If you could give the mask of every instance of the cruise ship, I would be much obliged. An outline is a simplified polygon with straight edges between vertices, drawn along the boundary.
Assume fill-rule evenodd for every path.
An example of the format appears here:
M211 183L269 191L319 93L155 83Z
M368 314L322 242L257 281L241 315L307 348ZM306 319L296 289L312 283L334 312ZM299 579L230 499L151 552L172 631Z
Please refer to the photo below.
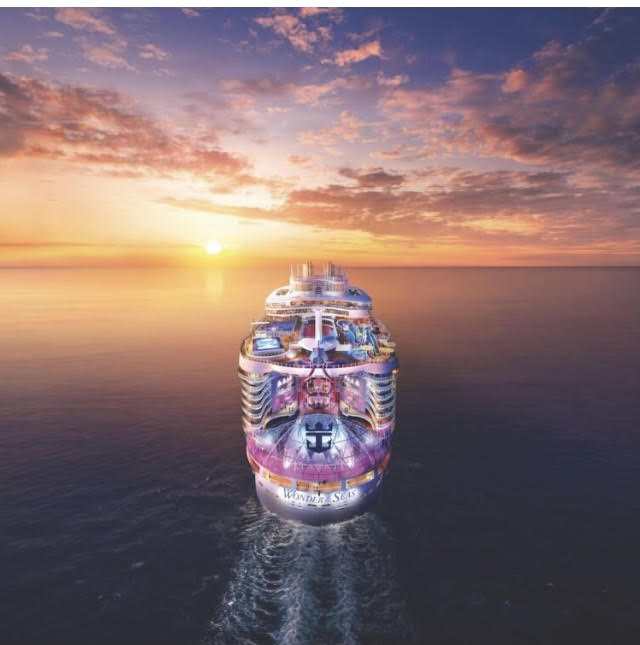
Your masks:
M315 525L343 521L365 511L377 496L390 459L391 440L395 424L397 364L395 346L386 327L373 313L371 297L362 289L349 284L344 271L330 263L318 274L310 262L292 267L288 286L277 287L266 299L265 313L242 342L239 359L243 423L248 461L254 473L257 493L264 507L285 518Z

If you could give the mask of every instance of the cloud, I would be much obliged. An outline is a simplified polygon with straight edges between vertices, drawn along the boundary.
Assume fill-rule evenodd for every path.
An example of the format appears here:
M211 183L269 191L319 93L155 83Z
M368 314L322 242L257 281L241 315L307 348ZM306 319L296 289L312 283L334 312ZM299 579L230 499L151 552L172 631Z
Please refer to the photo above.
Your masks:
M502 87L503 92L508 93L518 92L525 88L528 80L528 75L523 69L516 69L507 73L501 87Z
M344 18L343 10L336 7L327 7L323 8L311 7L301 7L298 14L303 18L307 18L321 16L327 16L335 22L341 22Z
M341 67L345 66L365 60L371 57L383 58L381 45L379 40L375 40L361 45L357 48L344 50L335 54L334 63Z
M407 241L425 242L442 239L458 244L537 245L545 249L593 249L594 245L627 244L630 254L640 252L638 239L640 208L632 190L627 187L611 192L596 184L588 187L581 177L569 173L510 171L471 172L457 168L434 168L427 169L412 178L378 169L341 169L338 175L356 180L354 185L329 184L315 188L302 188L290 191L282 203L272 208L219 204L215 202L172 199L162 201L181 208L224 213L244 218L294 222L329 229L345 229L387 236L390 231ZM628 246L630 236L636 241Z
M293 47L303 52L308 53L312 53L314 43L319 39L316 33L308 30L304 22L294 15L287 13L280 13L270 16L265 16L254 18L254 22L262 27L271 29L277 34L287 39Z
M197 103L198 110L160 119L144 112L124 94L88 86L49 83L8 75L0 76L0 156L57 159L60 167L132 177L200 178L218 193L243 187L260 188L259 200L250 190L222 209L240 217L296 222L316 227L355 230L382 236L392 230L407 241L452 238L466 241L538 244L545 247L587 248L596 243L640 243L640 62L636 51L590 27L584 40L569 44L552 41L510 66L483 73L453 66L442 80L423 77L417 68L409 80L400 52L373 74L356 74L358 60L387 56L375 34L344 40L341 47L328 47L337 23L328 12L296 9L262 16L251 28L271 43L287 40L295 50L283 68L270 67L273 73L251 78L225 79L196 101L182 96L178 77L172 101ZM174 74L162 63L170 54L127 25L139 40L129 43L116 29L110 13L88 10L65 18L86 58L106 68L132 70L138 57L149 60L156 76ZM285 145L282 163L272 165L258 148L270 136ZM249 161L231 148L256 151L265 173L286 172L286 177L256 177ZM1 55L23 62L53 51L24 48ZM178 205L207 209L219 207L216 202L184 200ZM324 55L339 67L322 67L316 62ZM329 155L346 155L328 168ZM318 54L316 59L300 58L300 52ZM119 82L123 74L109 74L110 82ZM489 167L509 168L505 170L480 171Z
M273 10L270 16L260 16L253 19L254 23L266 29L270 29L280 36L284 38L296 49L308 54L313 53L315 46L320 43L325 43L333 38L332 28L330 24L319 25L317 18L326 18L332 23L340 23L343 18L342 10L337 8L322 8L302 7L297 15L283 10ZM305 19L311 19L310 23L305 22Z
M126 50L127 44L126 40L118 36L103 40L96 41L85 36L79 36L76 40L80 45L83 52L84 58L102 67L113 69L126 69L133 72L138 72L137 68L129 63L124 55Z
M293 84L280 81L272 76L262 76L264 77L243 80L239 79L223 80L220 83L223 90L230 93L248 95L252 97L277 97L291 94L294 90Z
M355 42L362 42L366 40L369 40L377 35L385 26L382 20L377 18L373 18L368 21L369 28L365 31L360 33L356 33L352 32L347 34L350 39Z
M139 47L139 57L146 59L153 59L161 61L168 59L170 56L168 52L153 44L149 43Z
M335 143L339 141L346 141L352 143L360 139L360 130L368 124L357 118L349 110L343 110L339 116L339 120L337 124L324 129L303 131L299 135L299 142L304 145L320 145L327 146Z
M25 44L21 49L10 53L4 59L10 62L17 62L29 64L48 60L48 49L44 48L40 48L36 51L30 44Z
M293 90L296 102L300 104L312 105L316 105L323 99L336 95L339 90L347 90L351 91L364 89L368 86L368 82L356 77L348 78L339 77L320 84L308 84L296 86Z
M126 59L127 41L115 28L99 9L71 8L56 9L55 16L56 20L73 28L83 33L74 39L80 45L85 59L102 67L113 69L126 69L133 72L139 71Z
M152 73L154 76L163 77L175 77L177 73L173 70L166 68L162 67L153 71Z
M348 168L341 168L338 173L342 176L355 180L360 187L365 188L388 188L398 186L405 182L405 175L389 173L380 168L367 169L363 172Z
M24 15L34 21L39 22L48 20L48 18L45 14L41 13L41 9L35 8L33 10L25 12Z
M608 53L612 46L611 35L605 34L565 46L549 41L519 67L505 72L480 73L454 68L444 84L425 89L390 88L380 99L379 108L390 120L404 123L405 130L424 143L424 156L455 154L501 157L525 163L554 164L569 167L579 166L611 172L617 167L631 173L640 173L640 65L624 65L612 73Z
M289 155L288 160L291 164L303 167L309 167L311 164L311 158L303 156L295 155Z
M15 81L0 73L0 155L60 159L67 162L93 166L105 173L124 173L130 176L157 174L194 174L220 186L245 185L257 182L249 173L250 167L247 161L220 148L214 137L204 137L194 123L188 131L157 120L137 110L124 95L111 90L73 85L57 86L26 77Z
M106 18L102 17L100 11L95 9L75 8L64 8L56 10L55 15L56 20L77 30L106 34L107 35L113 35L117 32L111 25Z
M408 83L410 79L408 75L404 74L398 74L393 76L387 77L380 71L376 77L378 85L385 87L396 87Z
M221 88L232 96L235 101L239 101L246 106L252 106L257 99L270 98L268 99L293 97L296 103L306 105L317 105L326 100L339 100L336 96L340 90L353 91L368 89L372 84L369 79L355 76L349 78L339 77L319 84L296 84L290 81L284 81L269 75L260 77L244 79L227 79L220 81Z
M56 39L65 37L63 33L58 31L47 31L42 34L42 37L45 38Z
M182 13L189 18L197 18L201 17L202 14L198 11L192 8L181 8Z
M604 23L610 14L614 11L614 7L607 7L598 16L593 22L594 25Z
M400 143L394 146L390 150L385 150L375 151L369 154L369 157L377 159L395 159L400 158L404 156L409 152L415 151L415 147Z

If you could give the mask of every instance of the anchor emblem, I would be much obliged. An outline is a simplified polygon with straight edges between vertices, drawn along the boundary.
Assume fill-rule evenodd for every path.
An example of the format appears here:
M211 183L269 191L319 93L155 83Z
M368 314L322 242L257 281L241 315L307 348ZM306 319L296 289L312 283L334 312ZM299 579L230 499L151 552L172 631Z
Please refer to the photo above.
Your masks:
M321 422L317 422L312 429L309 424L305 423L307 449L313 452L320 453L330 449L332 444L332 423L329 423L327 428L324 427ZM310 442L310 438L316 440Z

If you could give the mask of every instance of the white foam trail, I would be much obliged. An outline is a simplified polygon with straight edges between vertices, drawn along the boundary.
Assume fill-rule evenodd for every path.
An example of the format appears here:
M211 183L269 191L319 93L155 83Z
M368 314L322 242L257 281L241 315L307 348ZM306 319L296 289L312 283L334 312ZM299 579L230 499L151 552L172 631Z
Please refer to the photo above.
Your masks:
M358 645L362 643L407 643L412 641L405 604L401 597L390 549L391 541L381 521L374 515L368 514L345 523L316 528L285 521L251 504L246 510L248 522L243 534L241 553L222 599L215 611L202 641L204 645L244 644L249 645L271 643L282 645Z

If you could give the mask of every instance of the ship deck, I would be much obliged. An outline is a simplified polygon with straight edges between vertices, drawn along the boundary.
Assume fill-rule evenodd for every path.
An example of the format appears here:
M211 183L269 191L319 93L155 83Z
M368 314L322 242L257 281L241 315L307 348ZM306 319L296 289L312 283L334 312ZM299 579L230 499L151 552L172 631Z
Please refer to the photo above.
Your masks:
M354 320L325 314L321 333L323 352L323 364L328 367L345 367L369 363L383 363L395 358L395 344L389 339L389 335L381 323L372 316L367 318ZM302 367L314 365L309 347L315 336L315 321L308 316L292 315L289 319L266 317L255 323L251 332L244 340L241 346L241 354L252 360L292 367Z

